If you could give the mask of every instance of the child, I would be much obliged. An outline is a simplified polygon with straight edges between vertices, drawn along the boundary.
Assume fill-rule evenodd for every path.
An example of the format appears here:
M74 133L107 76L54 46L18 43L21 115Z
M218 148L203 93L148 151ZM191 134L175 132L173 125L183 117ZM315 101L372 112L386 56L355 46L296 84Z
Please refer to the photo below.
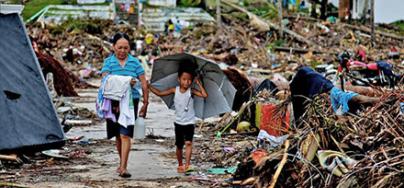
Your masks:
M190 162L192 150L192 143L194 132L195 117L195 113L193 103L193 95L205 98L209 95L206 92L199 79L195 79L196 83L199 87L200 91L191 87L194 79L195 75L194 71L188 70L182 70L178 71L178 76L179 86L174 88L170 88L164 91L160 91L157 89L149 85L151 91L158 96L165 96L169 95L174 94L174 102L176 119L174 123L175 127L175 133L176 141L175 143L177 147L176 152L177 159L179 164L177 169L178 173L183 173L191 170L190 166ZM185 151L186 161L184 168L182 157L183 152L184 140L186 147Z

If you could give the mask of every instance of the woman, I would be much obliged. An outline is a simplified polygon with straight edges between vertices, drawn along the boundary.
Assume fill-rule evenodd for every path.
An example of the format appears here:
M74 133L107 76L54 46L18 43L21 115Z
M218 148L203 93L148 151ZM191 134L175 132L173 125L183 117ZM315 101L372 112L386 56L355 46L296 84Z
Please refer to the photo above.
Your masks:
M132 92L134 108L135 118L137 118L138 107L139 99L140 99L139 84L136 84L135 78L140 80L143 93L143 105L139 113L139 117L145 117L146 115L148 103L148 92L147 83L144 70L139 60L129 54L130 52L130 41L128 36L123 33L117 33L112 39L114 53L104 60L104 64L101 71L104 77L109 74L113 75L130 76L134 79L131 80ZM107 119L107 135L108 139L116 136L116 147L118 151L120 159L120 164L117 170L120 176L126 178L131 177L131 174L127 170L127 163L131 146L131 139L133 136L134 126L129 126L125 127L116 122ZM119 117L119 101L112 101L112 110L116 117Z

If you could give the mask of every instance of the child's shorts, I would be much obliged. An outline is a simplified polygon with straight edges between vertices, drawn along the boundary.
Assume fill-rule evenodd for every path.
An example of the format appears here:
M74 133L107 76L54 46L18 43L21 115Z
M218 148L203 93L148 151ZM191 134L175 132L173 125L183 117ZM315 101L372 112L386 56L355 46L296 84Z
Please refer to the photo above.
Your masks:
M176 139L175 144L178 148L183 148L185 141L190 141L191 143L193 139L194 131L195 127L194 124L185 125L181 125L176 123L174 123L175 127L175 135Z

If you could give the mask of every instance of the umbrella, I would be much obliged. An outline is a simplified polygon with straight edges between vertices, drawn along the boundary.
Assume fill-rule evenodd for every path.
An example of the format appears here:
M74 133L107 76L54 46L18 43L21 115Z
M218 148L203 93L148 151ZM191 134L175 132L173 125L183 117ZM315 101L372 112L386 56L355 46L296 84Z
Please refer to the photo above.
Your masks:
M231 112L234 98L236 91L234 87L220 68L219 65L214 62L204 58L186 53L179 54L162 57L156 60L153 65L151 80L151 85L161 91L174 87L179 86L178 77L179 63L185 61L190 63L189 66L195 66L198 75L205 89L208 94L207 98L194 97L194 101L195 115L200 118L203 119L227 112ZM174 95L170 95L162 97L163 100L170 109L174 109L173 98L174 100ZM192 84L194 88L198 89L196 84Z

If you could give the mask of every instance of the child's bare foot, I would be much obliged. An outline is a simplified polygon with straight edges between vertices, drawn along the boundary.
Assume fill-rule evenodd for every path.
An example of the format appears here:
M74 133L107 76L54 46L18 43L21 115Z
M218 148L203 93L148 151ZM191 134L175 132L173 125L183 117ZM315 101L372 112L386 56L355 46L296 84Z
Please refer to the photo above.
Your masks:
M184 166L178 166L177 171L179 173L185 173L185 169Z
M190 165L186 165L185 168L185 172L193 172L194 170L194 168Z

